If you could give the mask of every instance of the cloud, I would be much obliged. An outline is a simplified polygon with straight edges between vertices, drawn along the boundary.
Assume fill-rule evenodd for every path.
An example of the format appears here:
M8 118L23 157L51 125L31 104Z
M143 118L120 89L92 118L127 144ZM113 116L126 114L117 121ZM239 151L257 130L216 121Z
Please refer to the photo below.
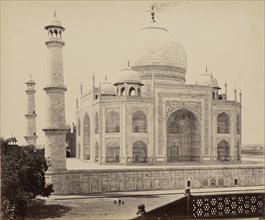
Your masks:
M148 12L152 11L152 7L153 8L155 12L161 12L165 11L167 12L183 3L183 1L172 1L168 2L153 2L149 10L145 11Z

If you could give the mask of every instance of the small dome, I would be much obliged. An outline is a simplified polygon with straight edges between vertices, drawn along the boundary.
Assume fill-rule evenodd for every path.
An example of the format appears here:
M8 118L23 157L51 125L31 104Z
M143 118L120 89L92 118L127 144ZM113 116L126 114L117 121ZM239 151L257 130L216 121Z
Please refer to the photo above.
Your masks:
M52 17L54 18L50 21L49 25L50 23L50 26L62 26L62 24L60 20L56 17Z
M212 87L213 88L222 89L218 86L218 82L216 78L211 78L213 79L209 79L203 82L202 85L208 85Z
M138 72L135 71L129 67L128 68L122 69L121 72L123 75L120 79L120 80L115 83L114 85L127 83L132 84L140 84L144 85L141 82L141 80Z
M30 75L30 79L28 81L27 80L25 84L36 84L34 80L31 76L31 73Z
M221 88L218 86L218 82L216 78L213 78L212 81L212 87L215 88Z
M45 26L45 29L48 29L50 27L59 27L64 30L66 29L62 26L62 25L61 21L56 17L56 12L53 17L49 23L49 24Z
M112 83L111 83L106 80L105 81L101 83L101 95L116 95L115 87L114 87Z
M71 130L71 125L67 123L65 127L66 127L67 130Z

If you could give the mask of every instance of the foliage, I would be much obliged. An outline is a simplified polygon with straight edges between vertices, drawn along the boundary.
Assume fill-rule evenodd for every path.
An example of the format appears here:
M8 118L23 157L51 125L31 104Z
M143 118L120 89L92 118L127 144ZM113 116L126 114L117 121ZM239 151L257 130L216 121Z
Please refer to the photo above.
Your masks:
M45 171L47 171L49 165L47 163L43 155L40 151L36 150L34 146L26 146L22 147L15 145L9 145L1 138L1 211L2 217L10 219L21 218L23 219L25 216L26 209L30 201L38 196L50 197L48 196L53 192L53 188L52 184L45 185Z

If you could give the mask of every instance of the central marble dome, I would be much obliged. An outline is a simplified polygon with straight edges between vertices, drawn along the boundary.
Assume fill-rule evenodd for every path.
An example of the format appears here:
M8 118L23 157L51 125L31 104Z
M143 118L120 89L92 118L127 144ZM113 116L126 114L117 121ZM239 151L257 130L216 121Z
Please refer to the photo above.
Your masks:
M187 63L186 53L182 45L179 43L172 37L167 29L159 25L159 23L153 20L145 27L139 30L135 39L135 43L133 51L133 55L131 55L131 68L139 72L142 79L145 80L152 78L153 73L155 78L162 82L171 83L176 83L180 84L185 83L185 78Z

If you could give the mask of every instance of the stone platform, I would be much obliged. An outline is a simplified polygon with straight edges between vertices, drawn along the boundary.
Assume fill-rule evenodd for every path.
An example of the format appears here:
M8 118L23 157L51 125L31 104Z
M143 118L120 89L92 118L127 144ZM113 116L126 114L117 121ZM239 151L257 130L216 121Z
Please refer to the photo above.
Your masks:
M160 165L131 166L119 165L101 165L75 159L67 159L67 170L50 172L46 172L46 181L53 183L56 195L75 194L80 194L102 192L116 192L137 191L170 190L184 189L189 182L192 189L205 188L227 187L242 186L259 186L264 185L264 165L260 162L253 163L249 161L238 164L202 164L198 163L190 164Z

